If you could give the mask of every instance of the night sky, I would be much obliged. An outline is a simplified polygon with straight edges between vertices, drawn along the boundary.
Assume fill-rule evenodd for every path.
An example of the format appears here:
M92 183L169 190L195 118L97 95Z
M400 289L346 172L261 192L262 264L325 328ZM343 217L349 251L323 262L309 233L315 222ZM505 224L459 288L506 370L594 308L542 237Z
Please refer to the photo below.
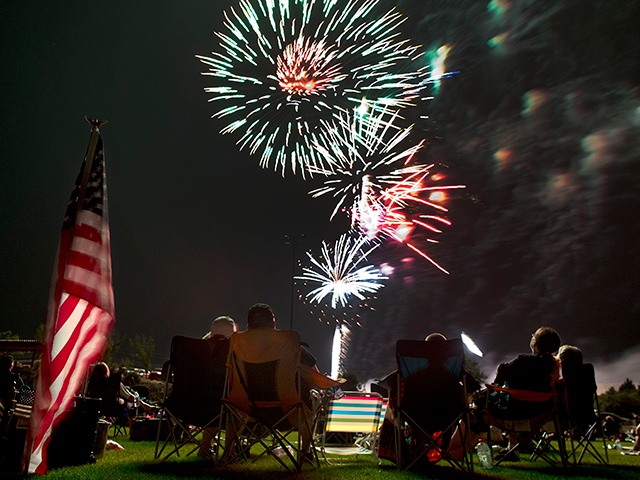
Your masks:
M487 355L480 362L491 380L495 364L527 350L531 333L540 325L556 327L565 342L583 348L586 360L596 364L599 383L640 380L640 102L640 8L637 2L557 1L405 1L380 3L409 16L401 32L428 50L446 44L453 46L444 68L458 73L443 81L433 100L419 104L409 115L428 145L419 153L455 183L466 183L467 189L449 200L451 226L428 253L452 273L446 276L399 244L387 244L372 255L372 263L388 263L396 269L366 309L356 307L362 326L353 329L347 366L363 380L384 375L393 368L396 339L421 338L436 330L454 338L464 329ZM167 6L162 2L66 2L56 5L15 1L1 7L3 22L0 87L2 93L0 189L0 328L30 339L44 318L49 283L65 207L91 133L83 115L110 121L100 129L105 143L117 335L151 334L156 341L156 366L167 359L172 335L203 336L215 316L230 315L245 329L247 308L257 301L272 304L279 328L290 327L293 253L284 236L305 234L294 253L306 264L304 250L320 251L321 241L333 242L350 227L346 217L328 221L334 205L330 198L313 199L306 193L322 182L260 169L257 158L237 150L234 138L217 134L224 124L209 117L215 112L203 90L210 82L195 55L208 55L215 46L213 31L221 29L222 11L234 2L220 0ZM320 370L329 370L333 327L319 320L319 310L295 300L293 324L318 358Z

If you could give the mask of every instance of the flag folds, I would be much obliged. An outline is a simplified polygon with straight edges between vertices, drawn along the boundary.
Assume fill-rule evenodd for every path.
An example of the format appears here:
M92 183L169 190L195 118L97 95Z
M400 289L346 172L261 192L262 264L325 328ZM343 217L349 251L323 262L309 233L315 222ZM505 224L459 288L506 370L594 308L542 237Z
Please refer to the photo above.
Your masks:
M54 268L47 311L46 338L23 462L29 473L45 474L47 470L47 449L53 430L71 406L74 396L80 393L88 366L99 359L104 349L114 321L114 305L111 274L110 245L107 206L106 178L104 161L103 142L98 129L98 123L94 122L89 146L68 205L62 228L60 243Z

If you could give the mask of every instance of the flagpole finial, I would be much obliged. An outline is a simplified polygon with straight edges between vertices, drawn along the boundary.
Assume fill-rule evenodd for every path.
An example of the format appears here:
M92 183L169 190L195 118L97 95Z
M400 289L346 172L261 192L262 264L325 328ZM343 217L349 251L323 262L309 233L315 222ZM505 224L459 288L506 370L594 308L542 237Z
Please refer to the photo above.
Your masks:
M85 120L92 126L92 130L96 129L106 123L107 123L107 120L105 120L93 119L87 116L85 116Z

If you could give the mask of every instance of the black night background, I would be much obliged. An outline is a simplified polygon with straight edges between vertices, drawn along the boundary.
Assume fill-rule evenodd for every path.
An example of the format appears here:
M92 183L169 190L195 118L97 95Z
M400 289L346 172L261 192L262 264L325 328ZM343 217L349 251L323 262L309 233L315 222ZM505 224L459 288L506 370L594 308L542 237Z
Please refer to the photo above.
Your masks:
M640 382L640 68L640 3L624 1L474 0L380 2L408 16L401 33L426 49L451 46L445 69L456 74L444 80L434 97L409 113L428 145L419 154L439 167L450 182L467 184L467 189L451 197L448 206L453 223L428 253L452 273L447 276L400 244L387 244L371 257L372 263L387 263L396 269L367 308L359 308L361 326L353 329L347 366L363 381L392 371L397 338L423 338L434 330L453 337L465 330L486 354L479 362L492 380L494 365L528 349L530 334L541 324L557 328L565 343L579 346L596 368L599 383L619 384L628 377ZM0 165L0 328L30 339L44 319L51 272L66 203L90 137L85 115L110 121L100 129L105 143L117 334L149 334L155 338L157 367L167 358L172 335L203 336L215 316L229 314L245 329L247 308L258 301L272 304L279 328L290 328L293 252L284 235L303 235L294 254L305 262L307 249L319 254L321 241L333 242L350 227L346 217L328 221L334 205L330 198L313 199L307 192L323 182L259 168L259 158L237 150L233 137L217 134L224 124L212 118L204 66L194 56L209 54L231 1L146 2L6 2L2 5ZM320 370L329 371L333 325L296 297L293 324L318 358Z

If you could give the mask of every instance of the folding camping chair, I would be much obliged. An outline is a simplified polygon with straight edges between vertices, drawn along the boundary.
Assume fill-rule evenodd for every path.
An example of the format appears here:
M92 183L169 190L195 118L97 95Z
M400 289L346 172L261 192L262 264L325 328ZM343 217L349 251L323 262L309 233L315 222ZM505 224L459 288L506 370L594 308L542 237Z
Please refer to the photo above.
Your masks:
M201 448L212 461L217 459L217 451L210 452L209 446L196 437L200 434L207 435L215 429L219 432L221 413L221 404L226 370L225 365L228 349L228 339L212 339L206 340L174 335L172 341L166 386L161 408L156 443L155 458L160 458L170 441L172 445L163 460L174 454L180 457L180 450L190 442L196 446L186 454L189 455ZM161 439L163 430L162 426L165 421L169 423L169 434ZM167 398L168 385L172 383L171 392ZM221 442L214 442L217 450Z
M113 427L113 437L127 434L126 429L128 425L128 417L126 413L125 406L119 402L119 395L122 376L120 372L111 374L97 391L90 383L89 388L88 397L93 398L100 399L99 408L100 415L104 417Z
M563 401L565 418L571 442L571 451L569 455L575 464L580 464L586 453L590 453L599 463L608 464L608 456L606 440L602 434L602 447L604 451L604 457L594 443L598 429L602 429L602 419L600 413L597 394L597 387L594 368L592 364L583 364L574 368L563 368L564 390ZM578 459L575 455L579 452ZM577 439L577 444L573 441Z
M314 420L310 407L302 400L302 377L313 387L328 388L339 384L300 364L300 342L298 332L289 330L253 329L245 332L234 333L231 338L227 366L227 379L223 401L223 410L227 416L226 448L223 466L238 458L247 457L254 445L260 445L288 471L301 470L306 453L312 453L319 467L313 438ZM297 442L289 440L288 435L293 429L298 431ZM310 452L304 452L307 441ZM282 459L288 459L293 469Z
M487 395L487 403L482 413L487 424L498 428L515 440L501 460L493 462L496 466L512 453L522 448L532 450L531 461L540 458L554 467L558 463L552 455L554 453L559 455L561 464L564 468L567 464L567 459L563 433L560 424L558 395L556 385L552 385L552 392L543 392L512 389L486 384L489 395ZM491 392L501 392L508 395L508 401L513 400L531 405L532 412L537 412L528 418L508 419L503 419L497 410L489 407L489 400ZM550 407L540 414L538 406L545 401ZM557 440L557 449L551 442L552 438ZM491 447L491 439L489 438L488 443Z
M461 419L469 426L469 409L467 403L466 380L463 367L464 363L464 353L462 341L458 339L440 342L428 342L412 340L399 340L396 345L396 357L398 366L397 383L394 411L395 425L396 464L399 470L408 469L424 456L434 462L444 459L451 465L465 471L473 472L473 463L472 454L466 449L469 428L458 429L463 450L462 461L456 460L447 451L449 441ZM411 441L417 438L424 440L424 445ZM407 460L405 454L408 450L411 454Z
M372 454L376 457L378 432L383 399L380 394L374 393L351 392L347 391L339 398L335 398L330 401L322 437L321 449L324 460L329 464L331 464L326 455L349 455ZM350 434L345 438L338 437L339 443L350 443L350 446L327 446L327 438L339 433Z

